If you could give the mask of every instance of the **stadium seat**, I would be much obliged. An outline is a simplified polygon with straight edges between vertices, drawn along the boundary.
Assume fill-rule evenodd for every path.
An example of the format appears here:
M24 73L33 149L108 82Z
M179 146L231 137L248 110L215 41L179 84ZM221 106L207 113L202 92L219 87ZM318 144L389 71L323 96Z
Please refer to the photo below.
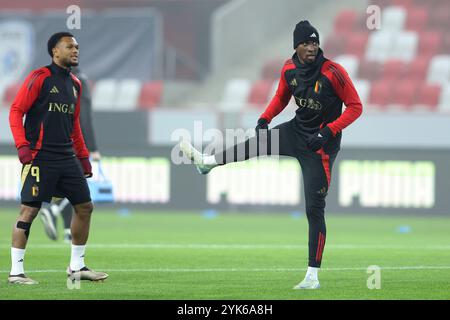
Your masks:
M334 32L337 33L345 33L351 31L354 27L354 26L357 22L358 18L358 14L356 11L352 10L341 10L337 15L334 22Z
M93 92L92 98L93 110L113 110L116 103L117 92L118 86L118 81L114 79L101 79L96 82L95 90Z
M382 23L381 28L384 32L401 31L404 27L406 20L407 13L404 7L398 6L390 6L386 7L382 10L381 19Z
M420 40L419 41L418 54L420 55L431 56L436 55L439 51L442 44L442 35L440 32L434 31L426 31L419 33Z
M370 81L362 79L357 79L353 80L353 83L362 103L364 108L368 102L369 98L370 90Z
M402 106L406 109L412 106L416 99L417 90L419 89L419 82L413 81L396 81L392 82L392 86L393 84L391 103Z
M228 81L226 85L225 89L220 105L220 110L225 111L238 111L242 109L246 105L250 90L251 84L248 79L242 79L236 78Z
M141 90L139 97L138 103L140 108L145 109L151 109L161 104L162 97L163 91L163 81L153 81L151 82L147 82L142 85Z
M271 91L273 82L268 80L260 80L255 82L252 86L248 99L248 103L250 106L254 106L258 107L265 106L268 100L270 91Z
M349 75L351 79L355 78L357 75L359 60L356 56L352 55L340 55L333 60L341 65L342 65Z
M353 32L348 35L348 39L347 44L345 51L346 54L350 54L355 55L361 59L364 55L366 51L367 41L368 41L369 33L367 32Z
M419 80L417 79L423 80L426 78L427 68L428 70L429 60L430 58L427 56L420 56L408 64L404 70L403 74L400 76L404 79L406 79Z
M392 32L384 31L378 31L370 33L366 50L365 59L371 61L383 62L390 57L391 52L393 45L393 36Z
M119 82L118 86L117 97L115 105L115 110L132 110L137 108L138 104L139 97L141 90L142 83L136 79L124 79Z
M429 11L424 7L418 6L414 6L409 9L407 14L406 29L412 31L421 31L426 29L428 21L429 13Z
M450 83L446 83L446 84L442 86L441 94L440 95L439 99L439 103L438 107L440 111L443 111L447 113L450 113Z
M373 83L372 82L369 98L369 103L373 105L377 105L381 107L382 108L386 106L391 100L392 85L391 81L387 81L379 80Z
M430 110L431 109L435 109L437 106L439 102L439 96L441 92L441 86L439 85L428 85L424 83L422 83L422 84L418 90L417 98L416 100L416 104L421 105L428 106Z
M431 84L447 84L450 80L450 55L437 55L431 58L430 64L427 75L427 82Z
M387 60L383 65L382 73L381 78L384 80L395 80L399 79L404 72L405 67L405 63L401 60L395 59L391 60Z
M416 56L418 45L418 36L416 32L399 32L401 33L394 34L393 45L391 50L388 54L390 59L401 59L407 62L412 61Z
M361 60L359 65L358 74L358 78L370 80L376 80L380 77L382 69L382 65L378 62L374 61Z

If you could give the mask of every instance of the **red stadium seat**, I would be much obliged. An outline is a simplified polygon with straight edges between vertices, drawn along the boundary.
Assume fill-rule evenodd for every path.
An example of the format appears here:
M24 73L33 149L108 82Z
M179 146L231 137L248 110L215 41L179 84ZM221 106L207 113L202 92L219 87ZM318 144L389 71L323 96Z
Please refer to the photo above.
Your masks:
M379 80L373 83L372 84L371 89L369 97L369 103L371 104L378 105L381 107L387 106L386 105L391 102L392 82L383 80Z
M21 83L16 83L8 86L5 90L3 97L3 103L6 107L10 107L15 98L15 97L21 86Z
M416 96L419 85L419 81L397 81L393 83L391 103L399 105L406 107L410 107L416 100Z
M407 15L406 29L409 30L416 31L420 31L425 30L426 27L428 22L429 13L427 9L427 8L419 6L414 6L409 9Z
M439 99L441 92L441 86L439 85L428 85L424 83L422 83L422 84L418 91L416 102L417 103L415 104L428 106L430 110L432 110L436 109L439 101Z
M399 79L404 71L405 67L405 63L401 60L389 60L384 63L381 78L385 80L394 80Z
M353 32L348 35L347 45L346 50L346 54L352 54L358 56L360 59L364 56L368 39L369 33L367 32Z
M334 22L334 32L337 33L343 33L351 31L354 27L358 20L358 14L356 11L350 10L341 10L337 15Z
M273 81L265 80L258 80L253 84L249 94L248 101L248 103L252 106L262 106L266 104L268 100L269 97L268 97L272 87Z
M380 63L373 61L361 60L358 71L358 77L362 79L373 80L377 80L380 76L382 68Z
M140 108L146 109L150 109L155 107L160 104L162 99L163 85L163 81L154 81L152 82L148 82L143 84L139 98L139 104Z
M426 77L427 72L430 59L428 56L420 56L407 65L401 77L404 79L419 80L424 80Z
M419 33L419 40L418 55L422 55L429 56L436 55L439 51L442 44L442 35L440 32L434 31L429 31L427 32L423 32Z

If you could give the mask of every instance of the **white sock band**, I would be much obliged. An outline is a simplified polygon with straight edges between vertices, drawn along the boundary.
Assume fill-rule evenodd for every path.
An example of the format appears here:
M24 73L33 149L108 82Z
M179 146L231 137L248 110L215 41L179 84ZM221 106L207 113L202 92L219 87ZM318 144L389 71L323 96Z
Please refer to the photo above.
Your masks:
M311 279L316 280L318 279L318 272L320 269L321 268L309 267L308 267L306 275L308 278L308 275Z
M84 267L85 267L84 258L86 245L72 245L70 267L71 271L77 271Z
M20 249L11 247L11 270L10 274L13 275L24 274L24 261L25 249Z

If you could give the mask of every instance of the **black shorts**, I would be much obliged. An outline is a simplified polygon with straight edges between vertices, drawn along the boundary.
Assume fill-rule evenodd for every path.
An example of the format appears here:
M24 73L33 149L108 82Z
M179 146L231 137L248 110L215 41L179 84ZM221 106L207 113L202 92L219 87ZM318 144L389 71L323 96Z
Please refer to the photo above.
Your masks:
M52 197L67 198L73 206L91 201L89 188L80 163L77 158L70 158L70 159L51 161L46 161L35 159L32 164L24 165L22 169L22 179L21 200L22 204L28 205L32 202L36 206L40 207L40 203L45 202L50 202Z

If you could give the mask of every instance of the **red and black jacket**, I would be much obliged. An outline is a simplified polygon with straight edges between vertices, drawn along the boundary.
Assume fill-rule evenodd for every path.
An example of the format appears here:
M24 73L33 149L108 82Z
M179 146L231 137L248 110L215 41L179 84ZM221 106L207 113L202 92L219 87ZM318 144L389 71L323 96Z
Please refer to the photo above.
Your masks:
M306 139L310 135L316 133L326 125L331 129L333 136L323 148L328 153L337 152L340 148L341 134L342 130L356 120L362 114L362 104L352 82L344 68L340 65L330 60L326 59L322 65L317 79L313 85L304 90L295 90L299 85L300 80L296 76L296 62L290 59L285 62L282 70L277 91L265 111L260 117L270 121L283 110L289 102L291 96L294 96L298 108L296 111L295 123L299 133ZM344 102L346 109L342 113L342 105Z
M27 77L14 100L10 110L9 120L16 148L26 145L30 146L34 158L44 160L58 160L74 156L74 149L77 158L87 158L89 153L86 147L80 126L79 117L80 111L81 83L69 70L52 63L52 64L33 71ZM27 116L23 125L23 115Z

